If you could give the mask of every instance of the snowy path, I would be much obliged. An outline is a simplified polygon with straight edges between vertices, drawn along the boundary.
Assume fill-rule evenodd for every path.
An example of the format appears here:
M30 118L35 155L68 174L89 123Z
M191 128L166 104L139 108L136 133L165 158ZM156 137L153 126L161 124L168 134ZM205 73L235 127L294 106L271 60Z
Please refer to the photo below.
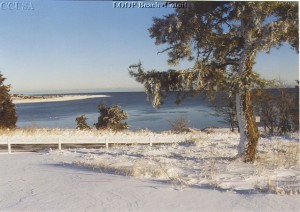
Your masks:
M58 162L62 156L42 153L17 153L9 155L7 154L0 154L0 211L109 211L297 211L300 207L300 201L299 196L285 196L269 194L262 194L244 195L207 189L189 188L182 190L175 190L170 184L136 179L128 177L105 174L86 169L60 165Z

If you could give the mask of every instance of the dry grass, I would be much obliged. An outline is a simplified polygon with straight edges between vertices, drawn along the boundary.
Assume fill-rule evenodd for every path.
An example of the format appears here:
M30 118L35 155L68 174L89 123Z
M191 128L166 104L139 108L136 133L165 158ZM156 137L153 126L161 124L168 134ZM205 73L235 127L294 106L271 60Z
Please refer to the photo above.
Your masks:
M105 159L97 160L89 159L84 161L78 160L72 163L77 166L81 166L90 168L94 170L98 170L102 172L115 174L127 176L132 176L138 178L156 179L165 180L169 181L173 186L175 188L182 188L188 185L186 181L181 178L177 170L170 164L162 163L158 161L151 159L143 159L137 160L131 163L113 162L109 159Z
M272 149L272 146L268 152L260 152L258 153L258 157L256 161L257 166L259 166L263 169L267 169L284 168L298 167L300 168L299 148L299 144L297 143L286 143L278 142L274 144L270 144L274 147Z
M93 129L86 130L68 129L59 129L41 128L29 127L31 128L26 128L6 129L0 128L0 135L11 136L16 136L21 135L25 136L46 135L61 135L63 136L70 135L74 136L79 135L98 136L109 135L109 136L114 135L145 135L143 136L152 135L158 135L156 134L164 135L168 135L175 134L171 131L166 131L158 133L153 132L149 130L139 130L135 132L129 130L115 131L107 129L99 130L93 128ZM191 132L190 135L194 135L198 133L196 132Z
M259 184L255 185L257 189L261 191L279 194L296 194L300 193L299 182L300 182L295 175L294 179L292 176L289 180L281 180L280 176L276 176L274 179L274 170L287 170L291 169L300 170L300 164L299 143L289 143L277 142L270 144L263 144L266 146L263 148L268 148L270 151L259 152L258 157L255 164L256 170L258 175L265 177L265 181ZM270 176L273 175L273 177Z
M230 145L219 141L219 138L214 137L214 141L206 142L202 139L192 140L188 140L174 144L154 147L143 147L139 145L135 145L131 147L120 146L116 145L108 150L107 159L100 158L88 160L84 162L78 162L77 165L88 167L111 173L132 176L139 178L148 178L166 180L171 183L174 188L181 188L201 182L205 182L217 188L228 189L234 189L231 184L226 185L226 181L233 182L236 180L251 182L254 178L258 181L253 183L253 189L263 192L281 194L296 194L300 192L299 187L299 179L296 175L296 178L277 175L276 173L282 169L291 171L300 170L299 163L299 148L298 143L292 142L261 142L260 149L257 160L254 164L246 164L242 162L241 158L235 158L235 145ZM192 179L182 171L186 169L190 170L194 169L189 164L195 167L198 173L192 173ZM224 175L225 178L219 177ZM191 159L195 160L192 163Z

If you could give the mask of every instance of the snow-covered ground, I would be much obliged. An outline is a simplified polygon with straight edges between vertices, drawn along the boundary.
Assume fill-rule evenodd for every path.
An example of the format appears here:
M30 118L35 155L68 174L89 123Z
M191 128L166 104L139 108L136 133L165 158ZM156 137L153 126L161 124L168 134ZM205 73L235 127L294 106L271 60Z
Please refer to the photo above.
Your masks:
M44 96L28 98L12 97L12 100L14 104L34 103L49 102L54 102L67 101L80 100L94 98L104 97L108 97L108 95L58 95L55 96Z
M83 148L58 150L54 149L49 149L35 153L14 153L10 155L3 151L0 155L0 211L26 210L31 211L85 211L222 211L298 211L300 207L300 176L299 153L299 139L298 134L282 137L260 138L257 161L252 164L244 164L240 158L236 158L239 136L235 133L231 133L227 130L209 130L202 132L191 132L197 134L196 138L172 144L154 145L113 145L108 149L104 148L92 149ZM94 132L77 131L77 135L102 136ZM131 136L136 133L128 132L118 133L118 136ZM52 134L50 132L34 131L29 134ZM70 135L66 132L53 131L52 133ZM167 132L156 136L168 136ZM149 132L139 132L145 134L154 134Z

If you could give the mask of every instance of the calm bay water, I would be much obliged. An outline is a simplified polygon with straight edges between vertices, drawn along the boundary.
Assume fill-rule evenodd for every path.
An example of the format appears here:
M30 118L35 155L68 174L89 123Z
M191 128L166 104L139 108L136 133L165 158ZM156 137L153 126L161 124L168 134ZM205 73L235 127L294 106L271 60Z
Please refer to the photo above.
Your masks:
M148 101L144 92L115 92L111 93L91 93L94 94L103 94L111 96L109 97L97 98L71 101L42 103L16 104L18 117L17 127L60 128L76 128L75 118L81 115L85 114L88 119L88 123L92 125L97 122L99 116L98 105L102 102L106 103L106 105L118 104L130 115L127 121L131 130L143 129L147 128L154 131L170 130L170 123L168 122L180 117L184 117L190 121L190 127L195 128L203 128L211 126L223 127L227 126L223 123L220 123L221 118L212 115L214 111L210 108L210 104L204 101L201 96L193 98L186 99L182 104L178 105L174 104L175 98L175 94L168 97L164 105L159 109L154 109Z

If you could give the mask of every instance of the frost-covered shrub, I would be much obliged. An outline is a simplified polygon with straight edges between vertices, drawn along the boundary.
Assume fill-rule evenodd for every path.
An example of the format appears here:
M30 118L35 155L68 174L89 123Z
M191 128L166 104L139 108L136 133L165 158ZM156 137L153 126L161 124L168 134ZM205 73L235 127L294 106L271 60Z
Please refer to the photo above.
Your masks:
M84 116L86 115L82 115L78 117L76 117L76 122L77 126L76 129L82 130L91 129L91 127L86 123L88 122L86 122L88 118L86 117Z
M189 126L189 122L186 117L181 116L179 117L178 117L174 120L173 121L169 121L169 122L171 126L171 130L175 132L190 132Z
M110 107L105 106L104 104L100 104L98 108L100 113L100 115L98 119L98 121L95 125L97 129L111 129L116 131L123 130L128 128L128 126L127 122L122 122L128 118L128 114L122 110L121 106L117 105L113 105Z

